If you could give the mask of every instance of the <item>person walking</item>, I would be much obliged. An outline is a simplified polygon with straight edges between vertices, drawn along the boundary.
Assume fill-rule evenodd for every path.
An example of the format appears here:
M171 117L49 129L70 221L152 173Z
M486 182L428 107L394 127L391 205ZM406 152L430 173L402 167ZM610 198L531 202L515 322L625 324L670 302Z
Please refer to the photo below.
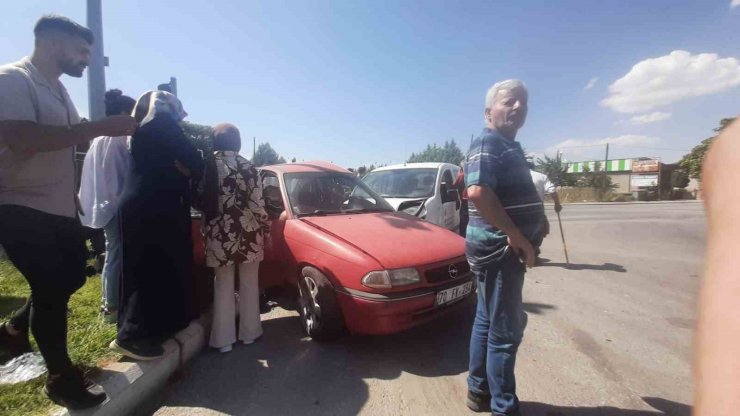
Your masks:
M244 344L253 344L262 334L260 315L260 296L258 284L259 264L264 256L264 244L269 235L270 223L265 209L260 180L255 167L239 154L241 143L239 130L231 124L221 124L214 127L213 146L213 157L209 159L204 178L204 188L203 207L206 220L204 230L206 250L206 265L215 269L213 319L209 345L221 352L229 352L236 341L234 276L237 272L239 277L239 313L240 317L238 337Z
M508 80L494 84L487 92L484 113L486 125L479 137L472 142L466 157L465 170L465 181L471 205L466 243L466 254L477 283L477 310L471 336L467 404L472 411L491 412L496 416L520 415L514 371L517 352L527 320L522 307L522 295L525 267L533 267L534 253L532 242L541 229L544 216L544 207L534 187L521 145L516 140L518 130L524 125L527 115L528 93L524 83L518 80Z
M87 143L97 136L119 136L133 134L136 124L131 116L119 115L83 124L60 78L62 74L80 78L89 62L94 37L91 31L65 17L52 15L40 18L34 28L35 48L31 57L0 67L0 244L4 247L8 257L28 282L31 294L26 304L7 322L0 325L0 345L15 357L31 349L28 338L29 327L35 338L48 370L48 376L43 391L53 402L71 409L89 408L99 404L107 398L101 388L86 378L81 370L73 365L67 352L67 320L69 299L85 282L85 267L87 256L82 227L77 216L75 181L74 146Z
M123 266L121 278L117 337L110 344L111 349L128 357L139 360L153 360L163 355L162 341L188 325L192 317L188 311L188 299L193 286L192 264L193 260L191 225L191 181L199 178L203 168L201 157L191 142L186 138L179 123L187 114L178 99L172 94L161 91L149 91L140 97L134 109L134 117L140 125L131 139L131 152L134 165L133 173L126 185L120 211L123 252Z
M128 149L128 136L113 137L103 136L95 139L86 154L83 165L79 198L82 211L80 218L83 225L95 229L103 229L105 234L105 261L102 273L102 284L103 288L101 313L107 322L116 322L118 313L118 301L122 255L119 218L118 212L125 183L131 174L132 165L131 156ZM122 94L121 90L113 89L105 94L106 115L132 114L136 100Z

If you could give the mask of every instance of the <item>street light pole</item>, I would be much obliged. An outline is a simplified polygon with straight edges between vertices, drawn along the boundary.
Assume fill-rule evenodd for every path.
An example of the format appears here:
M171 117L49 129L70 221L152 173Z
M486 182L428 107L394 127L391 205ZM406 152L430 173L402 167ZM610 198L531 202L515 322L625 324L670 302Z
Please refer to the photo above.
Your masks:
M88 70L88 89L89 119L92 121L104 118L105 112L104 96L106 87L105 82L105 62L103 42L102 7L101 0L87 0L87 24L89 29L93 32L95 40L91 49L91 53L90 64Z

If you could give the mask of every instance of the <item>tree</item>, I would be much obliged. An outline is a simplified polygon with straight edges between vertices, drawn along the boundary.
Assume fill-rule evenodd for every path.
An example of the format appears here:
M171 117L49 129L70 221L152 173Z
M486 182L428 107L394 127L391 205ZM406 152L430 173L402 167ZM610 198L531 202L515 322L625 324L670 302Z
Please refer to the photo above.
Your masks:
M719 133L732 123L736 118L725 118L720 121L720 126L714 130L716 135L706 139L692 149L691 152L686 155L680 160L679 164L688 174L690 178L694 178L701 181L701 172L705 156L711 145Z
M544 154L544 159L540 158L537 159L535 170L546 175L555 186L563 186L564 178L567 174L567 165L563 164L560 155L552 158Z
M265 142L266 143L260 143L256 151L252 162L257 167L276 164L281 164L286 163L286 160L281 156L271 147L269 143Z
M291 163L296 163L296 158L295 157L291 159Z
M212 151L212 143L213 129L209 126L183 121L180 125L185 135L193 144L197 149L202 151L204 155Z
M671 178L670 180L672 188L681 188L681 189L685 188L689 185L690 181L689 174L685 170L681 169L675 169L671 174Z
M418 154L413 153L408 160L408 163L430 162L443 163L449 163L457 165L461 162L464 156L454 139L453 140L445 142L443 146L433 145L427 145L426 149Z

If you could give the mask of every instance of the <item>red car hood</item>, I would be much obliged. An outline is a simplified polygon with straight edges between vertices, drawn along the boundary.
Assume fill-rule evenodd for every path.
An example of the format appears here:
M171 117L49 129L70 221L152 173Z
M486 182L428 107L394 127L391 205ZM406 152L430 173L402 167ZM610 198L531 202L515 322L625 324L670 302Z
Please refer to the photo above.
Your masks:
M374 213L304 217L300 220L336 237L374 257L384 268L389 269L417 266L443 261L465 255L465 240L457 234L404 213L389 212L387 213Z

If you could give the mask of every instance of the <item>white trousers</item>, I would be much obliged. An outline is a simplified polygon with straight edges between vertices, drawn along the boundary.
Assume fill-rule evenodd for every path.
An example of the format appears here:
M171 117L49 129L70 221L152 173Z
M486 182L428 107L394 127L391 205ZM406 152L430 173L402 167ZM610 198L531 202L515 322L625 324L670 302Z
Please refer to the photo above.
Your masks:
M215 268L213 316L213 321L209 344L212 348L220 348L231 345L237 341L236 326L236 314L234 284L234 277L236 269L238 269L239 281L239 309L240 321L238 339L247 342L252 341L262 335L262 328L260 318L258 274L259 262L255 263L244 263Z

